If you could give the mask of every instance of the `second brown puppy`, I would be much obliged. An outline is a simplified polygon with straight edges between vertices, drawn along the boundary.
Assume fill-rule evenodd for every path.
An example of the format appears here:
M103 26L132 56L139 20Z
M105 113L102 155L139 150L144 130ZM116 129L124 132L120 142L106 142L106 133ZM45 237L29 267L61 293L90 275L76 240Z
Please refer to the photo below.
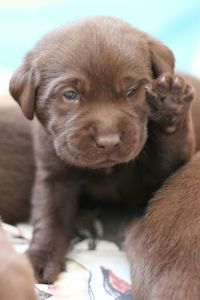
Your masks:
M130 226L127 235L126 246L131 266L133 292L137 300L198 300L200 295L200 243L199 239L200 227L200 153L198 153L183 167L167 180L162 188L158 191L150 202L147 210L144 216L139 220Z

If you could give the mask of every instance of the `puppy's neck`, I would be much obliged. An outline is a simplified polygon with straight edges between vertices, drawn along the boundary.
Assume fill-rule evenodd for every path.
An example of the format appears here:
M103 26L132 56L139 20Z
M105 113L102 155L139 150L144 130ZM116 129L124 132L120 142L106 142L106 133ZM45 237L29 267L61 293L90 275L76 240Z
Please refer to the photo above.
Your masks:
M97 172L102 175L107 176L111 175L113 172L114 168L113 167L109 167L107 168L99 169Z

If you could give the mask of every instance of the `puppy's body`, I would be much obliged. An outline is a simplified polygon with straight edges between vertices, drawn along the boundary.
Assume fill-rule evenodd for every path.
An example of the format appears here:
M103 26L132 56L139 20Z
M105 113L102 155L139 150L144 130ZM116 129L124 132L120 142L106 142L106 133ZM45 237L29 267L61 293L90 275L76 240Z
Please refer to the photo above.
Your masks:
M22 65L13 76L10 85L11 94L20 105L26 117L32 119L35 113L37 118L34 125L34 148L36 160L36 175L32 198L34 231L32 242L28 253L34 267L36 275L41 281L53 281L62 267L64 254L68 247L80 198L86 203L89 198L126 206L131 213L134 207L146 203L167 177L183 164L187 162L199 147L199 122L200 106L199 91L193 103L193 115L191 105L194 95L194 90L200 86L196 79L193 89L188 82L189 78L184 78L174 74L174 57L169 49L156 40L125 23L116 19L99 17L89 19L63 28L49 34L40 41L32 51L28 53Z
M183 299L192 300L198 300L200 293L200 282L199 278L200 264L200 244L199 240L200 224L200 153L198 153L183 167L167 180L162 188L158 191L150 202L145 215L131 226L127 232L127 240L126 242L127 250L131 264L133 283L133 289L136 299L169 300L179 300Z
M33 146L30 123L22 116L18 108L14 106L2 105L0 100L0 130L1 134L0 141L0 213L3 221L10 223L22 222L28 220L30 213L30 200L34 177L35 167L33 151ZM7 97L8 102L9 104L9 97Z

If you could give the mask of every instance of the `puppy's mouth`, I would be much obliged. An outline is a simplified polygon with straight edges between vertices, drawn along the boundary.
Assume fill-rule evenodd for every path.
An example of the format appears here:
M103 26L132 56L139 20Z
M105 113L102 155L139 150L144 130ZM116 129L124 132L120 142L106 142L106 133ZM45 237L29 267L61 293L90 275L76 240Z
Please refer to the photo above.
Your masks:
M106 168L111 167L122 162L118 159L116 154L117 153L108 155L109 154L99 154L94 152L87 155L83 153L71 152L70 155L70 159L69 163L75 166L94 169L102 168Z
M126 149L126 151L121 149L119 149L110 153L104 153L96 151L92 151L84 152L76 150L72 148L65 144L65 147L56 147L56 144L55 146L57 154L61 159L65 161L72 166L82 168L96 169L113 167L113 166L121 164L126 163L132 160L138 155L141 150L142 145L141 144L136 147L134 147L130 150L131 149ZM135 148L134 150L132 149ZM61 151L59 150L62 149Z
M115 165L120 163L120 162L116 160L106 159L104 160L103 160L99 162L93 162L87 163L87 167L92 168L98 169L99 168L107 168L115 166Z

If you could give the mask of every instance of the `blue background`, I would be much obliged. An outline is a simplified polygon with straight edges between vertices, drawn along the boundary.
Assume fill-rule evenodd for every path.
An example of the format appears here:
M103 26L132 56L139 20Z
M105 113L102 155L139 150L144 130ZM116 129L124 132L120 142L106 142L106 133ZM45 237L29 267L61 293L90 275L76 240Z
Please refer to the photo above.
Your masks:
M185 71L192 72L192 59L200 47L200 0L160 1L149 1L145 0L135 1L126 0L120 1L107 0L95 1L88 0L84 1L79 0L69 1L61 1L52 1L36 2L32 4L27 1L20 4L16 1L9 5L6 1L4 3L0 2L0 68L6 69L13 71L20 63L23 56L36 42L43 34L54 28L66 23L86 16L95 15L111 15L125 20L131 23L135 26L147 32L161 40L171 48L175 54L177 69Z

